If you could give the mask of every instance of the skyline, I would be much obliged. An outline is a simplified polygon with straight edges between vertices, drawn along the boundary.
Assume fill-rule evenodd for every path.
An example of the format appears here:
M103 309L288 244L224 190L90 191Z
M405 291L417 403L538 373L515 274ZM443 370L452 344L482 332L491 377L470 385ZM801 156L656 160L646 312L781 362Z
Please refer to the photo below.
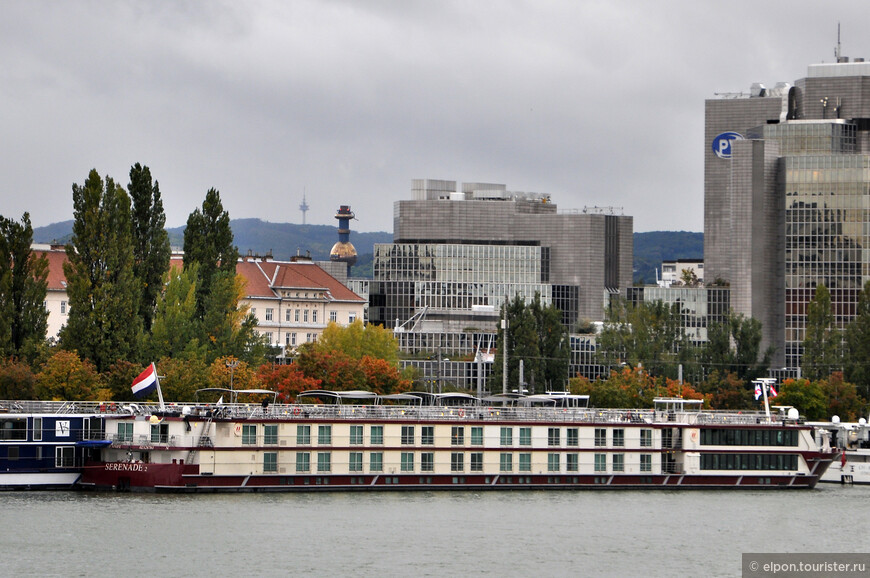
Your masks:
M752 82L792 82L805 76L808 64L833 61L839 21L843 55L870 58L870 45L858 26L870 13L863 3L834 1L820 11L818 3L792 2L785 12L773 4L740 1L723 4L566 1L463 3L314 1L233 3L27 2L15 0L0 4L0 53L6 65L0 73L4 132L0 215L18 220L28 210L35 227L72 219L72 183L83 183L92 167L125 186L132 163L148 165L160 186L169 227L181 226L214 186L233 219L260 218L273 222L301 223L303 194L309 206L306 223L332 225L338 205L350 205L357 215L354 231L392 231L393 202L410 198L411 178L506 183L508 189L548 193L560 209L615 205L634 218L634 231L676 230L703 231L703 101L721 92L747 92Z

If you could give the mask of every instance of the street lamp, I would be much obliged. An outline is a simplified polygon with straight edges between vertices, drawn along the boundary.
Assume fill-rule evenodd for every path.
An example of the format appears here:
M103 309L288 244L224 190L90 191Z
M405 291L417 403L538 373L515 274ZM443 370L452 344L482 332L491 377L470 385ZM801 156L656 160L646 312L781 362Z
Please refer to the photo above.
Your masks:
M239 360L234 359L232 360L227 360L226 365L230 370L231 374L230 391L233 392L233 381L234 369L240 364Z

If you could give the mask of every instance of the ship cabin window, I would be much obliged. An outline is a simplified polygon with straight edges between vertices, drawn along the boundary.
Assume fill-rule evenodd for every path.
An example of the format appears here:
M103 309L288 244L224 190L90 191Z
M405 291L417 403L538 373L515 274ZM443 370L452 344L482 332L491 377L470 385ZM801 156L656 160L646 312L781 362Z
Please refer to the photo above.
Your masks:
M618 447L624 447L625 431L624 429L613 429L613 446Z
M452 426L451 431L451 445L458 446L464 446L464 433L465 429L464 426Z
M242 444L247 445L252 445L256 444L257 438L257 424L242 424Z
M451 455L451 472L464 472L464 454L460 452L452 452Z
M62 468L74 467L74 447L70 446L60 446L55 448L56 450L56 454L55 467Z
M641 447L652 447L652 429L640 429L640 443Z
M133 438L133 422L118 422L117 426L117 430L116 441L121 442L132 442Z
M555 447L560 447L560 429L552 427L548 429L548 446Z
M169 423L160 423L158 424L152 424L151 427L150 437L151 443L164 444L168 443L169 432Z
M513 443L513 427L500 427L500 444L503 446L511 446Z
M265 452L263 455L263 469L264 473L273 473L278 471L277 462L277 452Z
M17 440L26 441L27 439L27 418L12 418L10 419L4 419L0 420L0 440L5 441Z
M372 452L370 455L370 467L369 465L370 472L383 472L383 452Z
M425 452L420 454L421 470L423 472L434 472L434 453L430 452Z
M296 472L310 472L310 452L296 452Z
M579 432L578 428L568 428L566 434L567 432L567 445L570 447L577 447L579 444Z
M297 425L297 439L296 441L297 445L307 445L311 443L310 425Z
M512 454L508 453L500 453L500 472L512 472L513 468L512 459Z
M373 445L383 445L383 425L372 425L370 429L370 443Z
M522 446L531 446L531 427L519 427L519 444Z
M331 441L332 425L318 425L318 445L330 445Z
M476 452L470 454L470 468L471 472L483 472L483 453Z
M34 417L32 429L33 429L33 441L42 441L43 423L43 418L39 417Z
M350 425L350 434L349 443L352 445L363 445L363 425Z
M413 445L415 432L414 431L414 426L403 425L401 431L401 445Z
M531 453L519 453L519 472L531 472Z
M350 452L349 457L349 472L363 472L363 456L362 452Z
M605 428L595 428L594 435L594 443L595 447L602 447L606 446L607 432Z
M624 454L616 453L612 455L612 468L614 472L624 472Z
M264 439L263 443L267 445L278 445L278 424L268 424L264 426Z
M434 426L421 426L421 445L434 445Z
M640 472L652 472L652 454L640 454Z
M579 455L575 453L566 454L566 472L577 472L579 468Z
M401 452L401 463L400 467L402 472L414 472L414 454L411 452Z
M606 466L606 454L600 453L594 455L594 472L606 472L607 467Z
M552 472L557 473L560 471L560 453L548 453L548 472Z
M471 445L475 446L479 446L483 445L483 426L471 426Z
M317 455L317 472L331 472L331 452L318 452Z

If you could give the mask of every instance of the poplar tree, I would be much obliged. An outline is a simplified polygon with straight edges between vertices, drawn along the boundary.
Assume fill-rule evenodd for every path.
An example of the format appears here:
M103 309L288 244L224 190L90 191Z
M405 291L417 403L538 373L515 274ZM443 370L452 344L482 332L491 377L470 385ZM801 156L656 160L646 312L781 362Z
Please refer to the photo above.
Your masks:
M819 284L816 288L815 295L808 305L806 319L806 330L801 361L802 375L813 382L828 377L839 365L838 353L842 342L841 335L834 325L830 292L824 284Z
M105 182L94 168L82 186L73 184L74 223L72 240L66 247L68 262L64 264L70 310L67 323L61 331L60 338L62 347L67 350L76 350L83 357L91 360L101 373L118 359L137 360L142 329L142 322L139 313L140 288L134 273L133 244L132 240L130 199L124 189L106 175Z
M845 358L845 375L847 380L859 386L864 393L870 397L870 280L864 286L859 295L856 314L853 320L847 327L845 333L846 346L848 354Z
M153 182L149 168L136 163L130 170L130 182L127 188L132 201L133 267L135 275L141 289L141 296L139 306L139 314L142 319L144 331L149 331L152 325L157 299L161 292L163 277L169 267L171 251L168 233L165 229L165 214L157 181Z

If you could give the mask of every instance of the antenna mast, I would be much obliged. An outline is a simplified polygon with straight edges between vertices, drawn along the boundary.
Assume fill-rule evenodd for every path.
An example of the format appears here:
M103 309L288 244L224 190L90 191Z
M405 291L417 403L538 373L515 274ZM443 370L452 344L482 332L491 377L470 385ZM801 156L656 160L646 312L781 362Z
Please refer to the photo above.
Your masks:
M299 207L300 211L301 211L303 216L303 220L302 224L305 225L306 223L306 213L309 209L309 206L306 201L305 189L304 188L303 196L303 200Z
M837 44L835 50L835 62L840 63L841 61L841 55L840 32L840 23L838 22Z

